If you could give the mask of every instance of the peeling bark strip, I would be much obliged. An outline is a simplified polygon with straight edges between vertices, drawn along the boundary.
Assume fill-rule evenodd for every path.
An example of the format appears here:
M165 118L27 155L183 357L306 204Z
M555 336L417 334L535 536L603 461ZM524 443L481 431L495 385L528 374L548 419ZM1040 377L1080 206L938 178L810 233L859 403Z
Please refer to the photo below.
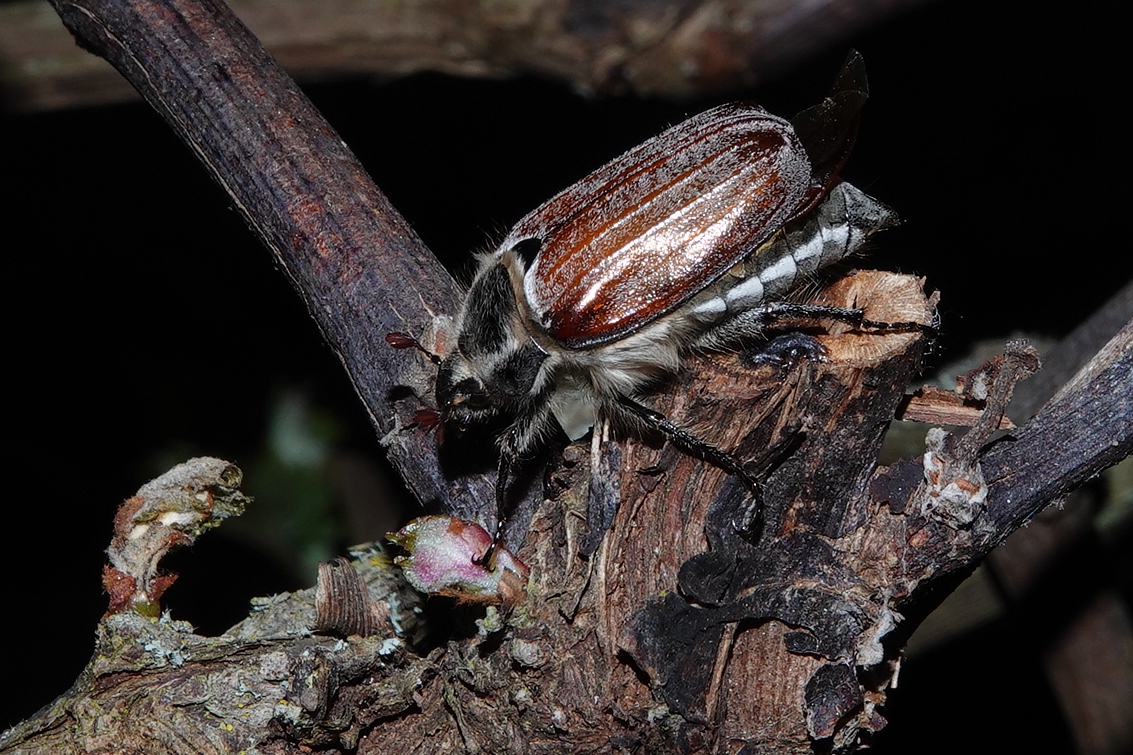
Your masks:
M365 637L389 631L388 623L389 617L388 607L374 600L363 578L348 560L340 557L332 562L319 564L315 594L316 612L315 631L347 637L353 635Z

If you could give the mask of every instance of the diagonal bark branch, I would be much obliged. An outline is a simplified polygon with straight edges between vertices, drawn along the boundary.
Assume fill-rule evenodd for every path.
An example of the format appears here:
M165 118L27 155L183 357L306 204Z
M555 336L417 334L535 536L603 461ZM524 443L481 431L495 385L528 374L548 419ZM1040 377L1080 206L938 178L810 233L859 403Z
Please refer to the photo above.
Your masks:
M1000 543L1006 536L1028 521L1050 502L1064 496L1105 469L1128 457L1133 450L1133 320L1126 323L1076 375L1010 440L994 447L983 458L982 463L989 486L988 513L994 533L981 548L980 556Z
M424 433L396 433L399 424L390 400L407 359L384 343L384 334L395 331L423 332L437 314L454 311L459 288L372 181L347 146L243 24L221 2L60 2L54 4L65 23L85 47L106 58L128 79L198 157L291 280L333 349L340 357L380 436L386 437L390 458L422 501L488 501L489 479L467 476L447 481L438 469L432 439ZM473 519L478 511L469 508L459 513Z

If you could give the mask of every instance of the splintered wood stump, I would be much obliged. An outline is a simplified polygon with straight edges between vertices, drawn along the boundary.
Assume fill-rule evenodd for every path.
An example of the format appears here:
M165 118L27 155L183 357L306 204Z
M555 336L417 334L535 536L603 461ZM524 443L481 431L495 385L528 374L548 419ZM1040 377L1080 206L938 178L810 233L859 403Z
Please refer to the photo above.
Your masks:
M515 615L507 646L486 654L452 643L443 670L423 694L421 715L377 730L368 743L377 753L397 742L421 741L421 752L441 751L440 732L447 729L453 746L488 752L573 752L647 751L735 752L747 745L779 751L810 751L815 739L851 742L885 725L877 708L895 668L898 647L884 648L880 641L902 618L893 605L909 584L901 566L911 519L870 494L878 450L906 386L918 370L926 341L921 333L870 333L835 323L813 330L827 351L827 361L801 360L793 366L751 365L744 355L713 355L693 360L689 373L651 403L685 428L750 462L749 469L768 469L760 498L738 479L670 445L653 445L596 431L590 447L571 446L553 466L546 487L551 497L538 508L519 554L532 569L531 598ZM866 318L885 322L931 322L933 308L915 277L861 271L827 287L818 300L826 305L866 307Z

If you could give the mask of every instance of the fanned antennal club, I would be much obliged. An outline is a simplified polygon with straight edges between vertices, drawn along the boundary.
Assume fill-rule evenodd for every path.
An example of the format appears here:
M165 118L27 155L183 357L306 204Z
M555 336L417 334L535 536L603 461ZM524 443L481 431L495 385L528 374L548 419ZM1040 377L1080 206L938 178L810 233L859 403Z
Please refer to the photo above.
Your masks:
M442 360L441 357L423 346L417 339L404 332L392 332L385 335L385 341L392 347L396 349L402 349L415 348L428 357L433 364L439 366Z

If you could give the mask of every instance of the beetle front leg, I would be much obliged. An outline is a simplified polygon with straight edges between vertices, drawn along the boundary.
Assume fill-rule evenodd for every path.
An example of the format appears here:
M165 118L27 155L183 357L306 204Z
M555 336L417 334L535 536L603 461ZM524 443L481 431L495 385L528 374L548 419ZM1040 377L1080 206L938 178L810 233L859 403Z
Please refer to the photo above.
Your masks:
M495 495L497 520L495 529L491 543L482 556L473 560L476 563L481 564L490 569L492 568L492 559L501 540L506 519L505 512L507 508L507 492L512 470L517 461L516 457L505 451L501 451L498 462Z
M547 401L540 396L530 401L519 412L512 424L499 439L499 455L495 493L497 521L491 545L477 562L491 567L490 561L497 547L501 544L505 526L512 507L509 492L518 466L531 449L537 448L548 423L550 414Z

